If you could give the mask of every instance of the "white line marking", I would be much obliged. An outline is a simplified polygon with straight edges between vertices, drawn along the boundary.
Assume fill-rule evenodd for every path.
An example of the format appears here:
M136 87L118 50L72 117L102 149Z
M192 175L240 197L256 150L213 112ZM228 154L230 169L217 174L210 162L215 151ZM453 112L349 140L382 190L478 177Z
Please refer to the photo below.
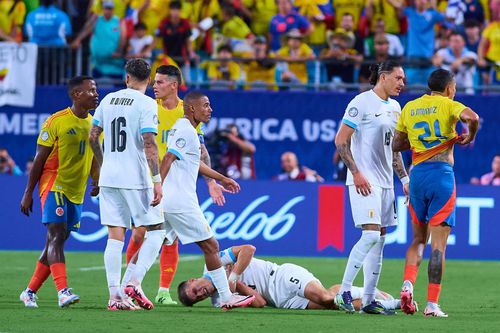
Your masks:
M203 259L203 256L195 255L192 255L188 256L184 256L179 258L179 262L185 262L194 261L198 260ZM92 266L90 267L83 267L77 269L80 271L88 271L105 270L105 266ZM128 265L124 264L123 263L122 268L124 268ZM159 261L159 260L156 260L155 264L160 262Z

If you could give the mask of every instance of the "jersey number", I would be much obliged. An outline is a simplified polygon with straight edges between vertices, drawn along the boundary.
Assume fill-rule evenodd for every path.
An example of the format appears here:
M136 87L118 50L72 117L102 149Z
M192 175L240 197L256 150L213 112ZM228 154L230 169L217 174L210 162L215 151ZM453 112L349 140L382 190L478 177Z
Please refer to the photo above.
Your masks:
M127 136L125 130L121 129L126 127L126 119L123 117L119 117L114 119L111 123L111 151L113 152L117 151L122 153L126 148L126 140Z
M440 144L441 142L440 138L441 139L446 139L446 137L442 136L441 133L439 122L438 120L435 120L433 125L434 129L434 136L439 137L436 140L429 142L426 139L432 135L431 129L430 127L430 123L424 121L416 123L415 124L413 128L414 129L424 129L424 133L423 133L418 136L418 140L428 149L436 146Z
M300 280L292 277L290 278L290 282L297 284L301 283L300 282Z

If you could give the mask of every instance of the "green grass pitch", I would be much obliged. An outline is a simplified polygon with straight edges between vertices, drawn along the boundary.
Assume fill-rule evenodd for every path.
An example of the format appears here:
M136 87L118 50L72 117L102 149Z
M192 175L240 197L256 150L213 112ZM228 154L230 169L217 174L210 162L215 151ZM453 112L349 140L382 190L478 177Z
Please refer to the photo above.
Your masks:
M350 315L337 311L286 310L269 308L259 309L237 309L226 312L212 308L207 300L191 308L180 306L161 307L157 305L152 311L118 312L107 311L107 290L102 253L66 253L69 284L81 298L81 302L68 309L58 309L54 283L50 278L39 292L39 309L26 309L18 298L31 276L38 253L32 252L0 252L0 332L121 332L125 331L146 332L339 332L500 332L500 262L489 261L447 261L440 302L444 310L449 313L450 318L426 318L420 313L410 316L399 313L395 316L373 316L357 314ZM291 262L304 266L316 275L325 285L329 286L340 282L346 259L273 257L269 259L278 263ZM402 278L403 260L385 259L379 288L397 296ZM172 288L174 299L176 286L181 280L201 274L203 263L202 256L182 256ZM427 262L423 262L414 294L422 310L425 304L427 275ZM159 271L156 263L146 277L142 288L151 299L156 295ZM356 285L362 284L362 274L359 275Z

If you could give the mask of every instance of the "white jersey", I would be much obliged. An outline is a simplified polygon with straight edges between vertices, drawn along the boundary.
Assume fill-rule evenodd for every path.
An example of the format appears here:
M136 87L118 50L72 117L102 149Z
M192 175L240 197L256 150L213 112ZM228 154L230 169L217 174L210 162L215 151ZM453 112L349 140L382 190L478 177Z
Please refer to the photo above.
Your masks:
M376 185L383 188L393 188L393 169L392 164L393 160L392 141L394 136L395 126L401 113L401 108L398 102L390 98L386 101L381 99L373 90L369 90L358 95L350 102L346 109L342 122L355 130L351 142L351 151L355 162L358 168L372 185ZM348 170L346 185L354 185L353 180L352 173Z
M179 118L169 132L167 141L168 147L167 152L174 154L178 158L172 164L163 185L164 200L163 198L164 211L170 213L177 213L190 212L199 208L198 198L196 192L196 183L198 175L200 163L201 147L198 135L195 129L188 119L184 118Z
M157 105L155 100L134 89L124 89L109 94L103 99L96 110L93 120L93 124L102 128L104 133L103 152L103 164L100 171L99 186L126 189L144 189L152 187L152 180L144 149L142 134L149 132L157 134L158 117L157 112Z

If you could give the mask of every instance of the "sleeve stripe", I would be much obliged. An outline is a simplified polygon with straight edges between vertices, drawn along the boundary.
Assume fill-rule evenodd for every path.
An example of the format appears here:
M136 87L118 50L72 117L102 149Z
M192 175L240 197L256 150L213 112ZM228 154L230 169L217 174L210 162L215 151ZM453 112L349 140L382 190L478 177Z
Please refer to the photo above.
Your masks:
M342 120L342 124L343 123L350 127L354 129L357 129L358 126L354 123L351 121L347 119L343 118Z
M172 148L168 148L167 152L169 152L173 154L180 160L182 160L182 155L176 150Z
M148 133L153 133L157 134L157 129L155 128L142 128L141 130L141 134Z
M100 126L100 121L94 118L92 121L92 124L98 126Z
M228 248L228 253L233 261L234 262L236 263L237 259L235 255L234 254L232 246L229 250Z

